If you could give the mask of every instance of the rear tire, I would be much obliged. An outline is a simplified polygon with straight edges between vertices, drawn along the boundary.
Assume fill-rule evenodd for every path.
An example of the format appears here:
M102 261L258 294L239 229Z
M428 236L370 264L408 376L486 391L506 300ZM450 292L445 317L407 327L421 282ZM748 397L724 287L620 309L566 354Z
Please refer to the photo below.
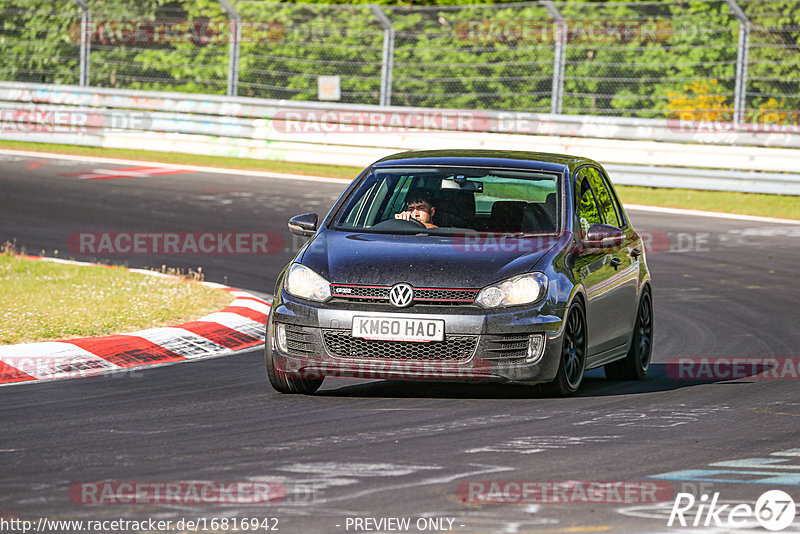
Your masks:
M603 366L606 377L612 380L642 380L645 376L649 367L652 353L653 327L652 298L649 289L645 289L638 308L631 346L625 358Z
M548 395L566 397L577 392L582 382L586 361L587 337L585 314L582 303L576 300L570 308L566 316L563 335L561 356L556 377L553 381L542 385L542 391Z
M275 390L281 393L290 394L312 394L317 391L324 381L324 377L316 379L305 379L289 375L285 372L277 369L275 365L272 347L272 321L270 316L267 326L265 345L265 359L267 375L270 383Z

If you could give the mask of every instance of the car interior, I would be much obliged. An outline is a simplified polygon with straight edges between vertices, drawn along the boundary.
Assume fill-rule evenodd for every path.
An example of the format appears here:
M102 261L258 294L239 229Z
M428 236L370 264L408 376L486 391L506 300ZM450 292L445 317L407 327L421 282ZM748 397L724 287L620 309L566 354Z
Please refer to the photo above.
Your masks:
M436 209L432 222L440 227L453 227L464 228L480 231L503 233L551 233L557 230L556 211L556 193L549 193L544 202L528 202L520 200L496 200L491 205L491 211L487 214L476 214L475 193L470 191L442 190L436 192L431 192Z
M474 175L459 172L443 174L439 171L411 172L384 172L375 181L365 184L360 194L355 195L352 206L344 217L345 226L377 229L381 231L407 233L418 230L407 226L408 222L395 222L394 215L404 210L410 197L421 192L432 201L435 210L431 222L442 231L469 230L481 232L537 234L557 232L558 226L558 196L554 191L557 182L550 175L540 175L530 179L527 174L520 176L508 170L501 176L488 175L485 171Z
M492 204L491 215L488 220L483 221L484 227L480 229L492 232L521 232L525 233L552 232L556 231L556 194L551 192L543 203L505 200L496 201Z

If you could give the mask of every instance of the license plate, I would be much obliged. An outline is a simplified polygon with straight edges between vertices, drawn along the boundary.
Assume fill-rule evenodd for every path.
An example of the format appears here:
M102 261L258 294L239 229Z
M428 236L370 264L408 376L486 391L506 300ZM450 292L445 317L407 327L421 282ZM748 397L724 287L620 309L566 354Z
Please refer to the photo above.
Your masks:
M445 321L436 319L380 317L355 316L352 322L352 336L366 339L396 341L420 342L443 341Z

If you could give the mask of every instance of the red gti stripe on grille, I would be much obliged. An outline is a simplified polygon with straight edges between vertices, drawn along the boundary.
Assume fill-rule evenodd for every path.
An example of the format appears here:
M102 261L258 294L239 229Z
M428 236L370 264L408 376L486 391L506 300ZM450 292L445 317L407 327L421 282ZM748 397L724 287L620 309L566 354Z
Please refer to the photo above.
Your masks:
M384 300L388 300L388 296L383 296L385 297L379 296L359 295L345 294L341 294L337 293L332 296L341 298L368 299Z
M472 292L477 292L481 290L477 289L471 289L449 288L432 288L421 287L417 288L413 288L416 290L423 290L444 291L455 292L459 291Z
M425 301L448 302L474 302L474 299L456 299L434 298L415 298L414 301Z

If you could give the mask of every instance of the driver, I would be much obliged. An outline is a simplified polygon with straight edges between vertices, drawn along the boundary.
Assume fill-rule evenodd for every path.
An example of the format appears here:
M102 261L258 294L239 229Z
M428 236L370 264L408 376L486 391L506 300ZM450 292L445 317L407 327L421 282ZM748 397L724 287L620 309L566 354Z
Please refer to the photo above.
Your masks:
M406 198L406 211L394 215L395 219L409 220L414 219L422 224L427 228L439 228L431 222L435 212L435 208L433 204L433 197L427 192L423 190L411 190Z

